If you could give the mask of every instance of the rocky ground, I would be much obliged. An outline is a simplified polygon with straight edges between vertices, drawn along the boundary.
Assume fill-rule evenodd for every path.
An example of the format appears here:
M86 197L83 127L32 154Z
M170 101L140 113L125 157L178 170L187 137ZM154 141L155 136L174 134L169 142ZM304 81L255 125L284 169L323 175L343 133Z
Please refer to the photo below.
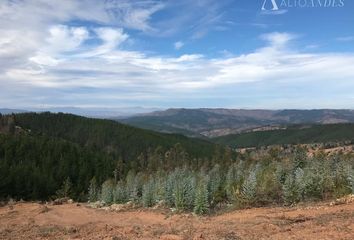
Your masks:
M216 215L199 217L191 214L172 214L169 210L155 209L135 209L119 208L119 212L108 208L98 209L92 208L85 204L67 203L60 205L56 205L33 203L13 203L0 207L0 239L130 239L163 239L167 240L190 239L213 239L217 240L256 239L354 239L354 200L353 196L331 202L310 204L294 207L271 207L236 210Z

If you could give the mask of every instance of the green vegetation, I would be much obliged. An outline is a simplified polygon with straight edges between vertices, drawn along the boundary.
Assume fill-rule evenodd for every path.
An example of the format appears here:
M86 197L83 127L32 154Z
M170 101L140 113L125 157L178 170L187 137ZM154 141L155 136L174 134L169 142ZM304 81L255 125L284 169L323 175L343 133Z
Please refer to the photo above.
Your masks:
M239 134L235 134L214 138L213 141L220 144L224 144L234 148L255 147L274 145L313 143L322 143L346 141L354 141L354 124L331 124L329 125L296 126L290 127L284 130L277 130L253 132Z
M160 205L173 208L177 211L192 211L198 214L205 214L228 204L240 207L259 206L270 204L293 204L303 201L323 200L342 196L354 192L354 158L352 153L341 153L329 155L319 151L308 157L307 149L291 146L285 148L265 148L236 154L229 149L201 140L191 139L177 135L162 134L123 125L113 121L89 119L72 115L43 113L39 114L30 113L0 116L0 198L4 199L10 197L27 200L35 199L46 200L50 198L67 197L82 201L101 201L107 204L132 202L140 206L149 207ZM344 131L338 125L329 125L340 132L330 136L344 135ZM351 125L341 125L350 130Z
M283 160L273 160L269 152L257 156L247 161L239 159L230 164L215 164L213 168L196 170L192 170L187 167L177 168L172 171L159 170L153 173L143 172L129 174L126 179L122 179L117 185L129 192L134 192L134 197L128 198L124 201L118 200L119 203L131 201L139 205L150 207L163 202L166 207L174 208L179 211L192 211L198 214L204 214L216 207L227 203L231 203L238 207L253 206L259 206L271 204L282 204L289 205L304 201L312 201L330 199L353 193L352 184L354 161L353 156L343 155L330 156L320 153L308 158L305 153L306 149L297 148L285 154ZM111 203L111 197L108 202L105 194L107 181L102 184L101 200L106 203ZM298 166L299 156L303 165ZM110 184L109 189L115 188Z
M93 151L89 149L67 141L40 136L16 135L0 135L0 198L5 198L9 196L19 199L41 199L45 200L54 195L65 196L69 196L76 199L84 199L86 191L89 185L89 182L94 175L100 183L111 175L114 168L114 158L100 151ZM69 192L65 185L65 180L69 178L72 184ZM58 188L62 190L57 192Z
M130 160L138 157L141 153L146 154L148 149L155 149L160 146L165 150L172 147L177 143L189 154L194 157L210 157L214 151L214 145L206 141L188 138L181 135L173 134L165 134L144 130L118 123L114 121L98 119L92 119L69 114L60 114L43 113L39 114L33 113L26 113L14 115L15 124L25 129L29 129L33 135L43 135L56 138L64 139L95 150L100 150L117 155L125 160Z
M183 136L157 133L123 125L113 121L86 118L67 114L35 113L27 113L0 116L0 198L12 197L18 199L22 198L26 200L35 199L45 200L51 197L66 196L85 201L88 187L92 185L91 191L98 196L98 190L89 182L95 177L95 184L100 185L107 179L112 177L115 182L126 177L130 170L135 172L144 171L155 171L162 166L164 170L170 170L186 164L198 168L204 164L208 165L218 146L202 140L190 139ZM65 189L65 179L70 179L70 192Z

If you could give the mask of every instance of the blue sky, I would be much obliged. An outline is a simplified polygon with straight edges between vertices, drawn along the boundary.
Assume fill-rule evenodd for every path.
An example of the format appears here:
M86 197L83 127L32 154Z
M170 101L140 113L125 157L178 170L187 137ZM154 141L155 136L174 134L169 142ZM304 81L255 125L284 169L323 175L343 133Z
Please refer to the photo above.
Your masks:
M226 0L222 1L202 0L191 1L187 0L172 1L142 0L137 1L117 0L65 0L59 1L31 0L2 0L0 4L0 107L17 108L59 107L72 106L77 107L114 108L140 106L150 108L186 107L265 108L271 109L292 108L354 108L354 2L347 0L275 0L276 10L271 0Z

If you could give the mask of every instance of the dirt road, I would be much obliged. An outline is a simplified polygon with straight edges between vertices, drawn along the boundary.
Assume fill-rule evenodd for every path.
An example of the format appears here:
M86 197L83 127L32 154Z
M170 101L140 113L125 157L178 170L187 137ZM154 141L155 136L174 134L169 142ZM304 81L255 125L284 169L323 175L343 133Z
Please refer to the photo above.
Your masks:
M331 206L327 203L291 208L276 207L272 208L258 208L234 211L215 216L199 217L188 214L178 214L172 215L161 210L134 210L123 212L113 212L89 208L84 205L68 204L53 206L34 203L18 203L11 206L7 205L0 208L0 239L113 239L117 240L124 239L163 239L167 240L190 239L213 239L217 240L254 239L354 239L354 202Z

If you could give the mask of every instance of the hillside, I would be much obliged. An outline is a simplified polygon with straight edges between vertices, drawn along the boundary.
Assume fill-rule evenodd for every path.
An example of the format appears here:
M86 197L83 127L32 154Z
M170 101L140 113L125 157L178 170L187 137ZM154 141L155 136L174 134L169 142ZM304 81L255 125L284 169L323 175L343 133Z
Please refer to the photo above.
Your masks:
M188 161L196 160L194 164L198 164L198 159L211 159L216 146L212 143L197 139L192 139L179 135L163 134L128 126L108 120L91 119L68 114L37 113L24 113L0 116L0 198L9 196L26 199L46 199L54 195L65 179L69 178L73 186L73 197L79 199L83 197L88 188L90 180L94 177L98 183L114 176L113 171L116 171L117 178L123 178L131 170L136 172L143 170L153 171L161 165L166 169L182 166Z
M282 144L316 143L320 143L344 141L354 141L354 124L327 124L328 125L296 126L288 127L287 129L279 130L261 131L238 134L233 134L221 137L213 138L214 142L239 148L246 147L255 147L271 145Z
M180 133L188 136L201 137L215 137L244 132L259 128L266 127L279 128L285 125L298 124L324 124L347 123L354 122L354 111L350 110L259 110L220 109L206 109L171 109L133 117L118 121L134 126L162 132L173 133Z
M173 147L176 143L180 143L182 147L190 154L194 156L206 157L212 155L213 151L213 145L209 142L197 139L192 139L181 135L173 134L164 134L125 125L109 120L95 119L87 118L69 114L54 114L46 112L38 114L34 113L22 114L15 115L15 124L26 129L30 129L33 134L43 134L50 137L60 138L80 144L82 146L101 149L110 152L116 153L126 160L134 159L142 152L150 148L154 149L160 146L166 149Z
M32 113L0 116L0 200L11 198L29 200L41 200L71 198L80 201L88 201L113 207L113 204L133 205L139 207L158 207L162 204L164 208L173 209L179 212L192 212L201 215L215 211L226 204L231 204L236 207L261 206L276 204L294 204L302 201L323 200L344 196L354 191L353 163L352 152L338 153L335 158L331 154L307 155L308 149L296 146L290 146L286 150L280 150L275 157L271 148L260 152L254 151L253 154L232 152L230 148L226 148L200 139L191 139L178 135L163 134L139 129L108 120L91 119L68 114ZM349 128L342 125L327 125L336 126L332 131L324 130L331 140L347 133ZM309 136L316 136L323 131L319 128L313 134L305 133ZM294 129L298 132L307 129Z

